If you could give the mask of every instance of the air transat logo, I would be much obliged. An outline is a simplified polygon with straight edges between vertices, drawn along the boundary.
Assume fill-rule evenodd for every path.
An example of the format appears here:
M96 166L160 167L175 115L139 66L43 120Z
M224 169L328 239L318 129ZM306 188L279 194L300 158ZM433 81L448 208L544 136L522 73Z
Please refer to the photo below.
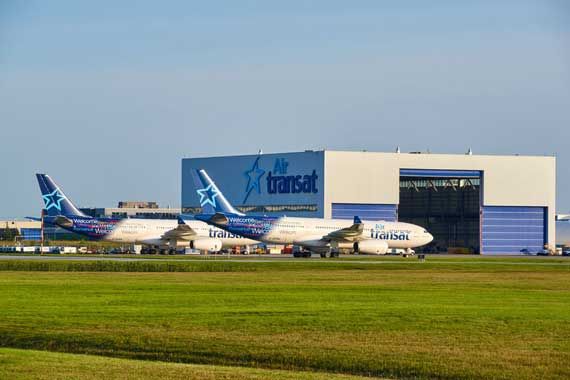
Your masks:
M216 199L215 199L219 194L218 190L211 183L208 187L201 189L197 190L197 194L200 196L200 206L203 207L209 203L212 207L216 208Z
M267 194L286 194L307 193L318 194L317 183L318 176L316 170L312 170L311 174L288 174L289 162L284 158L276 158L273 169L268 171L266 177L266 190ZM259 167L260 155L255 160L251 169L244 173L247 180L247 182L243 204L245 204L253 190L261 195L261 179L267 172Z
M60 189L55 189L53 192L48 194L42 195L42 197L44 200L46 206L45 209L48 210L52 208L54 208L61 212L62 208L61 207L61 202L67 198L58 190Z
M260 157L258 156L255 161L251 169L245 172L245 175L248 179L246 190L246 195L243 202L245 204L252 190L256 190L259 195L261 192L260 182L261 178L265 173L264 169L259 168L259 161Z

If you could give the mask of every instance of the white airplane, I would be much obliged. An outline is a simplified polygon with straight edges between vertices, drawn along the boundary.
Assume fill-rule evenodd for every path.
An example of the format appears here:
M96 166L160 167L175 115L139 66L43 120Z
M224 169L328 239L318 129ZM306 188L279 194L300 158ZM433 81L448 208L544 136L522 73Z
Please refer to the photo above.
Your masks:
M134 244L141 244L171 249L181 246L189 246L195 249L213 252L217 252L224 248L253 245L259 242L233 234L209 225L199 220L189 220L181 221L170 219L141 219L129 218L125 219L111 218L94 218L86 215L77 208L67 197L56 183L47 174L36 174L47 214L44 218L45 222L56 225L69 231L97 240Z
M248 216L236 210L227 200L212 180L204 170L196 170L193 174L203 213L194 217L229 232L266 243L277 244L292 244L301 246L313 252L320 253L322 257L339 254L335 248L350 248L357 252L372 254L386 254L390 248L405 249L411 254L413 248L428 244L433 240L433 236L423 227L407 223L381 221L361 221L359 217L355 216L353 221L340 219L303 218L291 217Z

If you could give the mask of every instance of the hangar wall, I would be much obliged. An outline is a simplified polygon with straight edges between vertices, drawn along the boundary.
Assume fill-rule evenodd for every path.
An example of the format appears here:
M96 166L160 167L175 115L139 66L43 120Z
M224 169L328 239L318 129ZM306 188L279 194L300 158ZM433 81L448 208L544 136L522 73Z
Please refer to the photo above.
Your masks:
M482 206L530 206L547 207L547 239L550 246L554 248L555 234L555 203L556 173L554 157L527 156L455 155L359 152L325 151L324 161L325 167L325 178L324 217L331 217L333 203L348 203L353 202L375 204L400 204L399 191L400 169L435 169L458 170L478 170L483 173L482 198Z
M323 217L324 171L324 151L307 151L305 152L195 158L182 159L182 195L181 204L183 213L195 213L200 206L192 176L192 170L205 168L208 173L232 204L241 211L254 215L297 216Z
M349 218L355 214L368 219L394 220L398 218L438 230L442 243L441 247L471 247L473 252L494 253L520 253L524 247L535 252L546 242L553 248L555 243L555 157L549 157L388 153L327 151L307 151L292 153L194 158L182 159L182 206L184 214L199 212L200 204L191 174L193 169L205 168L231 202L240 210L249 214L282 216L337 217ZM423 175L441 176L432 182L444 187L445 177L473 178L473 191L462 191L459 198L443 187L436 198L426 186L416 197L402 192L407 181L420 181ZM424 209L417 211L421 199L432 199ZM467 180L456 179L457 184Z

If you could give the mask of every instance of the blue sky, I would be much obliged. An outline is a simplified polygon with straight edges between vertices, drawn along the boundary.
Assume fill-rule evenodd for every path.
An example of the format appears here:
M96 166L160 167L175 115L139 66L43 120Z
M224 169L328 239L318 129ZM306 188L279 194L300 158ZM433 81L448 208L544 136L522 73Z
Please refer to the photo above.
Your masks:
M558 159L558 211L570 211L570 151L570 6L564 1L352 1L168 1L97 2L4 0L0 4L0 118L2 137L0 160L4 183L0 188L0 216L37 215L42 205L33 173L47 171L81 206L112 206L122 199L148 199L178 207L180 200L180 161L181 157L266 152L327 148L352 150L391 151L398 145L405 151L428 150L440 153L464 153L470 146L475 153L553 155Z

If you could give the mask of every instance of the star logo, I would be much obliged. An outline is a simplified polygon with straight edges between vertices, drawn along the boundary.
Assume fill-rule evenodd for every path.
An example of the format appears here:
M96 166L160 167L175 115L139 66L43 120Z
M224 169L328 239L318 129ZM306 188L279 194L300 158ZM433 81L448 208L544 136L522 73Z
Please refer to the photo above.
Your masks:
M59 189L56 189L51 193L43 195L42 196L46 205L45 209L48 210L52 208L56 208L57 210L61 212L62 208L61 207L61 202L67 198L64 195L60 193Z
M214 187L213 188L213 184L211 184L207 187L202 189L197 190L197 192L200 197L200 204L203 208L206 204L210 204L212 207L216 208L216 199L215 199L219 194L218 190Z
M248 179L246 190L246 194L245 198L243 202L245 204L251 192L254 188L258 193L261 193L260 178L265 174L264 170L259 168L259 161L260 157L258 156L255 161L252 168L248 171L245 172L245 175Z

